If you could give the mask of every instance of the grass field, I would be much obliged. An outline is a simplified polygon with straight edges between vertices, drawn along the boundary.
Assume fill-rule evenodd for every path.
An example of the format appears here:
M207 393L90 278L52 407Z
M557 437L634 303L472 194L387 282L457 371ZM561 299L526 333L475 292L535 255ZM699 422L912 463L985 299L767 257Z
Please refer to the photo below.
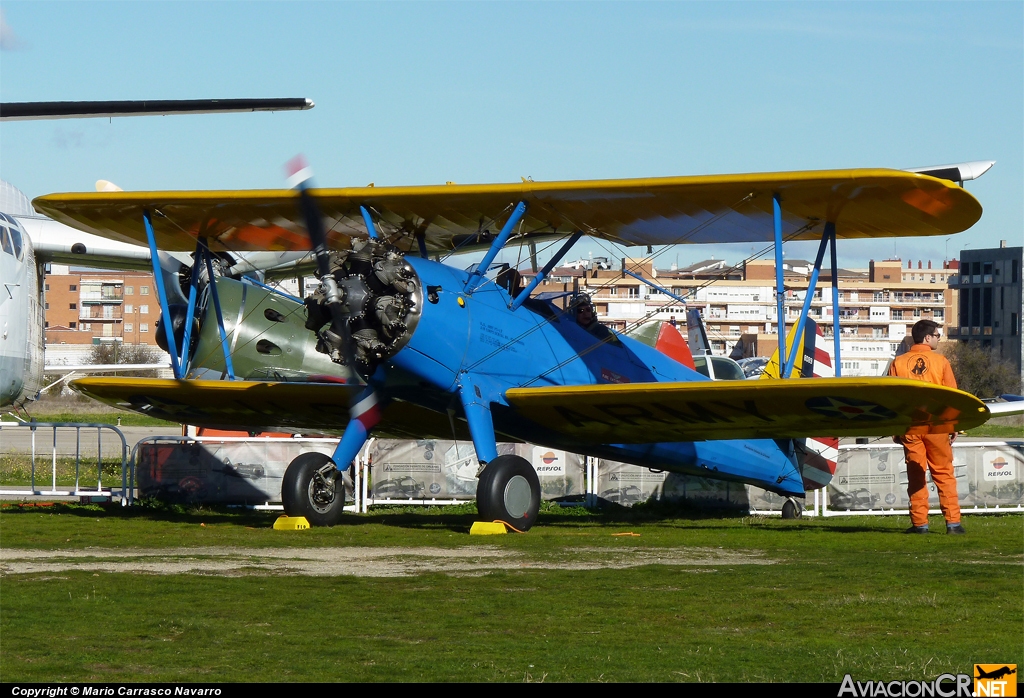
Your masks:
M295 532L272 531L274 515L223 509L59 505L45 507L5 504L0 513L0 539L4 568L0 598L0 673L5 681L495 681L834 681L851 672L855 679L933 679L942 672L967 673L974 662L1024 663L1024 520L1019 516L965 516L968 536L905 536L903 517L856 517L786 521L756 517L711 516L654 506L594 513L545 505L539 524L526 535L469 537L474 505L445 510L390 510L349 517L337 528ZM342 555L363 562L314 571L307 565Z

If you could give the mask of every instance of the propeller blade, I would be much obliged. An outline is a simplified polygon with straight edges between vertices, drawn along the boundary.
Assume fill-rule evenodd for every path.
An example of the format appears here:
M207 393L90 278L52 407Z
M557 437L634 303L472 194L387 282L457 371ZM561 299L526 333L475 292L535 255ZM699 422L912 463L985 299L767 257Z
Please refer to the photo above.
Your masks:
M316 260L321 283L325 291L327 305L331 314L331 327L326 338L329 343L340 351L353 383L362 382L357 370L352 338L348 325L348 317L343 308L343 294L331 272L330 263L330 251L327 245L326 233L319 208L309 190L313 172L301 154L287 163L288 185L299 193L299 208L305 218L307 230Z

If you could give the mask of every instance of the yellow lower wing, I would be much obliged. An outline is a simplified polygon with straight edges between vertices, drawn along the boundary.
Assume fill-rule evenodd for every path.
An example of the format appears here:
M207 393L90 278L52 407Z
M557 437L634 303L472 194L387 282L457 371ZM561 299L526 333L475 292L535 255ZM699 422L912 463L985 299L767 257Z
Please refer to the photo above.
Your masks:
M510 389L506 394L507 401L523 416L541 426L567 436L598 443L647 443L746 438L794 438L816 436L877 436L952 432L980 425L990 416L985 404L968 393L913 380L878 378L821 380L747 381L708 381Z
M330 383L272 383L241 381L180 381L174 380L106 377L102 378L83 378L70 382L73 388L99 401L159 418L187 424L249 430L276 428L291 428L308 431L343 428L348 421L350 398L359 392L362 388Z

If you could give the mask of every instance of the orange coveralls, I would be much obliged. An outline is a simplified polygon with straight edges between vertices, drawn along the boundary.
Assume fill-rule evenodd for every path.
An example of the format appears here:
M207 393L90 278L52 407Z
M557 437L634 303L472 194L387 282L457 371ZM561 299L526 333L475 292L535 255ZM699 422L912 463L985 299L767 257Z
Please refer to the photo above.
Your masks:
M925 476L928 467L939 494L940 507L948 525L960 523L960 510L953 467L952 445L948 434L930 434L922 436L909 436L897 437L897 441L904 446L908 477L908 490L911 520L914 526L925 526L928 522L928 495ZM889 370L890 376L924 381L953 388L958 387L948 360L925 344L914 344L908 352L894 359Z

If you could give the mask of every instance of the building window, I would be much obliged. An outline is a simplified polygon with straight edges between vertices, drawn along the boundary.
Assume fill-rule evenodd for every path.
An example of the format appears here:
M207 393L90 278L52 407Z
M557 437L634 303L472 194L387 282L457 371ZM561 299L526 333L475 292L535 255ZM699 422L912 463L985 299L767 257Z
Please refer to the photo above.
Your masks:
M125 332L129 333L134 331L134 327L133 323L126 323L125 326Z
M48 328L49 327L49 323L47 322L44 323L44 328Z
M126 286L124 291L125 295L133 295L134 293L134 287L132 286Z
M133 311L133 304L126 304L124 310L125 313L132 313Z
M77 291L77 285L75 284L70 284L69 287L69 291Z
M145 286L140 286L140 294L143 295L149 295L149 287L144 285Z
M73 321L72 320L69 324L70 329L76 329L77 325L77 322Z
M140 332L144 333L148 333L149 329L149 327L148 323L140 323Z
M44 304L44 309L49 309L49 304L47 303Z
M49 284L45 284L44 286L44 290L49 291L50 289Z
M139 312L142 314L147 314L149 313L148 304L144 304L139 306Z
M73 310L77 309L77 303L70 303L69 305L69 309Z

